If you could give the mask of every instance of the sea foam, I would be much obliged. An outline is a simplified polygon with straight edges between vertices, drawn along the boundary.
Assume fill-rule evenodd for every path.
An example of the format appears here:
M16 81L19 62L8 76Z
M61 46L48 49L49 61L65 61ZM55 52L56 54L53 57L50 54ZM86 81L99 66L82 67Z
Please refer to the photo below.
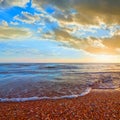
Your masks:
M80 94L66 95L58 97L57 96L51 97L43 96L45 97L37 97L37 96L26 98L0 98L0 102L23 102L28 101L41 100L52 100L63 99L67 99L74 98L87 95L89 92L90 94L91 89L89 86L86 90L85 88L85 91Z

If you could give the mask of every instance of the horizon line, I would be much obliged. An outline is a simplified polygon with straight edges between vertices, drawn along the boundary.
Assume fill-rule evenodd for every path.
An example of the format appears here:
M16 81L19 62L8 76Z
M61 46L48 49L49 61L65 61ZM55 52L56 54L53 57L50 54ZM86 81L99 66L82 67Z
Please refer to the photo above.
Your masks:
M85 64L83 63L89 64L93 64L91 63L95 64L106 63L110 64L113 63L120 63L120 62L0 62L0 64L9 64L16 63L20 64L18 63L22 64L20 63L24 64L28 64L26 63L30 64L34 64L37 63L35 64L40 63L44 63L42 64L47 63L45 64L49 63L47 64L51 63L56 64L62 64L60 63L65 64L70 64L68 63L75 64L79 64L77 63L81 64Z

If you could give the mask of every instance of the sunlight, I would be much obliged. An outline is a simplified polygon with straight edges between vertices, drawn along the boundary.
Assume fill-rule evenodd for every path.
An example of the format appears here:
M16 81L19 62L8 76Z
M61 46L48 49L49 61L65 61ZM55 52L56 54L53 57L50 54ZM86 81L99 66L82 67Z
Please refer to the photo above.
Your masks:
M118 57L111 55L106 55L102 54L104 55L96 55L95 57L96 61L100 62L111 63L116 62L114 61L118 62Z

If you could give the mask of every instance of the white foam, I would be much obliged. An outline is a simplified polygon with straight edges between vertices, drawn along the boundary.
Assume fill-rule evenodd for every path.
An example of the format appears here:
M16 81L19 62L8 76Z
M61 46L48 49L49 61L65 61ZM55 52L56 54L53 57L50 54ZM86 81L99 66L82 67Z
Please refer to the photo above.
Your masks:
M91 93L89 92L93 89L90 87L88 87L82 94L81 92L81 96L87 95L89 93Z
M53 100L52 99L56 100L54 99L61 99L66 98L70 99L71 98L75 98L81 96L83 96L87 94L91 91L91 89L89 86L83 93L79 94L72 95L68 95L57 97L58 96L50 97L45 96L43 97L38 97L34 96L36 97L22 98L0 98L0 102L22 102L29 101L38 100L49 99Z

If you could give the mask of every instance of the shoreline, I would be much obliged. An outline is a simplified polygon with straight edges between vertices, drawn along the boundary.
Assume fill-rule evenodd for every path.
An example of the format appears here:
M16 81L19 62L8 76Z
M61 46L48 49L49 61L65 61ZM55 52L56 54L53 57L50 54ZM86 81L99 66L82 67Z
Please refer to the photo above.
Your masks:
M12 103L17 102L26 102L33 101L48 100L54 100L67 99L71 99L80 97L84 96L88 94L90 94L91 90L93 93L93 91L102 92L100 91L105 92L105 91L109 92L112 91L110 92L118 90L120 91L120 88L116 89L112 88L107 89L109 88L104 89L106 88L102 89L104 88L97 88L87 87L89 88L85 88L87 89L80 94L67 95L61 96L47 97L48 96L39 97L35 96L31 97L26 98L28 97L24 98L0 98L0 103L4 102L2 103L6 102L4 103L10 102L14 102Z
M92 89L93 88L89 87L84 90L86 91L84 91L80 94L67 95L61 96L48 97L46 96L41 97L33 96L35 97L21 98L0 98L0 102L22 102L33 101L46 100L53 100L66 99L70 99L79 97L84 96L90 93Z
M92 89L92 91L88 94L87 95L75 98L68 99L64 98L65 99L49 100L38 100L34 101L16 102L0 102L0 120L18 120L43 120L59 120L63 119L70 120L75 120L79 119L81 120L83 119L88 120L93 119L100 120L107 120L109 119L114 120L118 120L120 117L120 89L116 90L112 89L107 89L103 90L99 89Z
M70 99L79 97L84 96L90 93L92 89L93 88L89 87L84 90L86 91L84 91L80 94L67 95L61 96L48 97L46 96L41 97L33 96L35 97L21 98L0 98L0 102L22 102L33 101L46 100L53 100L66 99Z

